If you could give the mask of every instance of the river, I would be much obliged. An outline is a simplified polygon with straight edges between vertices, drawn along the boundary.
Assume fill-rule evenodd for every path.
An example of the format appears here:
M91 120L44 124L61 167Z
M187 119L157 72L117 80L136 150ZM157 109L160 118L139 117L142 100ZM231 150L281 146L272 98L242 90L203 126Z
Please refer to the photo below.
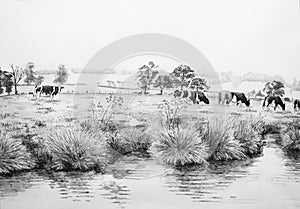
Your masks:
M141 158L134 156L126 156L110 167L105 175L100 174L71 172L48 173L44 171L35 171L18 174L11 177L0 177L0 209L54 209L59 208L66 209L115 208L152 209L173 209L180 208L193 209L200 208L245 209L250 208L277 209L300 208L300 160L288 157L279 146L269 141L264 149L264 155L248 161L227 163L212 164L205 168L196 166L182 169L177 169L159 164L154 158Z

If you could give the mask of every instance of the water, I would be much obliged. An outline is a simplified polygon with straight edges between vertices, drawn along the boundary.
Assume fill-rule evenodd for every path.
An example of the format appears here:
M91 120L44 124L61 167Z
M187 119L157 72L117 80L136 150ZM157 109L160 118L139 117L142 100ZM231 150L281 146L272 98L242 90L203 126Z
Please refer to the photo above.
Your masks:
M225 164L212 164L208 168L198 167L191 167L180 170L161 165L152 158L124 157L109 168L107 174L81 173L75 172L65 173L29 172L20 174L7 178L0 178L0 209L11 209L26 208L30 209L51 208L68 208L72 209L83 208L134 208L138 209L145 208L162 208L166 209L183 208L191 209L195 208L220 208L224 209L241 208L265 208L275 209L300 208L300 161L286 156L278 146L272 143L268 143L264 150L264 155L255 159L243 162L237 162Z

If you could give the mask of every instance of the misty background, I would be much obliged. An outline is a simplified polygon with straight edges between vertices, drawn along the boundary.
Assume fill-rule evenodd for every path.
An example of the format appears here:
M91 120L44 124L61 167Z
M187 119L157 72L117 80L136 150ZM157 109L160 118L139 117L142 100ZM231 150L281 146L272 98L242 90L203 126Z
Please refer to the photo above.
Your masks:
M116 40L133 34L148 33L160 33L172 35L187 41L196 47L205 55L224 81L228 78L241 80L252 77L271 79L281 77L288 83L292 83L294 78L300 80L300 16L298 0L212 0L179 1L169 0L161 1L157 0L147 1L129 0L125 1L117 0L104 1L88 0L0 0L0 66L4 69L9 69L9 64L23 66L30 61L34 62L37 70L55 70L59 64L64 64L75 72L79 71L98 50ZM125 73L140 66L152 57L133 61L127 61L116 66L118 72ZM161 59L156 62L163 69L173 70L176 62L165 59Z

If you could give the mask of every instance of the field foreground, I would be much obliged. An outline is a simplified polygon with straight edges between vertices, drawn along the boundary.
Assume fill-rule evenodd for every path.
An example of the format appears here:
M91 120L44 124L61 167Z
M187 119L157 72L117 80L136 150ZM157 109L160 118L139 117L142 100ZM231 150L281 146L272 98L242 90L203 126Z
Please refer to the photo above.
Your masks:
M223 203L227 203L228 208L238 208L242 205L247 208L267 208L292 208L296 208L300 206L299 191L299 182L300 163L298 159L290 156L282 149L281 141L288 136L283 133L291 123L297 123L300 117L291 111L292 104L287 104L288 108L286 112L261 109L261 101L252 101L250 108L238 107L234 104L225 107L216 103L215 99L211 97L212 103L208 105L201 104L197 106L188 103L185 113L186 126L204 121L209 117L225 118L230 117L247 120L251 117L262 117L265 124L272 124L271 129L278 126L282 132L264 136L265 145L263 154L243 161L221 162L211 163L206 166L196 165L175 169L158 162L156 158L137 155L119 155L113 156L113 163L107 162L106 173L102 174L74 172L53 172L45 169L1 177L0 206L4 208L19 208L21 204L27 203L30 208L39 208L32 199L32 191L49 203L49 208L57 208L56 202L60 202L64 208L77 208L82 207L84 203L88 202L87 208L95 208L100 204L105 208L114 208L119 206L123 208L180 208L187 205L191 208L198 208L200 204L208 208L227 208ZM29 95L1 97L1 125L9 133L17 133L18 137L32 138L36 140L49 136L52 132L65 128L72 130L81 126L83 122L91 118L91 103L104 102L108 95L100 94L82 94L76 95L62 94L52 101L47 97L36 99ZM147 135L153 135L161 128L159 106L163 100L171 100L173 96L167 95L162 96L156 95L121 95L124 101L121 107L117 108L112 120L119 130L129 129L138 127L143 129ZM128 136L140 136L138 132ZM275 195L279 198L275 201L271 197ZM154 195L158 192L163 195L159 197ZM140 143L135 143L137 147L143 147ZM152 197L151 201L146 200L148 196ZM167 201L170 205L165 205ZM271 190L274 194L270 195Z

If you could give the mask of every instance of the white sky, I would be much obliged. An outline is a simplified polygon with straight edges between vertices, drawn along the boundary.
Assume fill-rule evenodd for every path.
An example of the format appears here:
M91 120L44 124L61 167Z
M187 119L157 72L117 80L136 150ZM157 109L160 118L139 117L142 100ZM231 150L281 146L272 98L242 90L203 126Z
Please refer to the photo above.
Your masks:
M0 0L0 66L7 68L10 63L22 66L29 61L35 62L38 69L53 69L63 62L68 67L83 67L92 56L104 46L116 40L130 35L149 32L154 33L162 33L175 36L189 42L198 48L209 60L217 72L230 70L239 74L254 72L282 75L289 83L295 77L300 80L300 23L299 0L183 0L106 0Z

